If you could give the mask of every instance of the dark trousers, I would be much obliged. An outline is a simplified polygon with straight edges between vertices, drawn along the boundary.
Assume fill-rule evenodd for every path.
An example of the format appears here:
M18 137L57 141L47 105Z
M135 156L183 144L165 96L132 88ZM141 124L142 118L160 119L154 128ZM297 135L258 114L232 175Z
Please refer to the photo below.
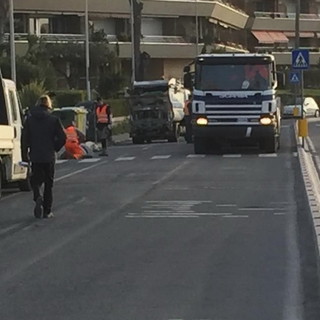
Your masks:
M55 162L49 163L32 163L31 183L33 191L34 197L34 201L35 201L42 196L40 190L41 186L44 184L43 202L44 214L48 214L51 212L53 200L53 192L52 192L54 180L55 166Z

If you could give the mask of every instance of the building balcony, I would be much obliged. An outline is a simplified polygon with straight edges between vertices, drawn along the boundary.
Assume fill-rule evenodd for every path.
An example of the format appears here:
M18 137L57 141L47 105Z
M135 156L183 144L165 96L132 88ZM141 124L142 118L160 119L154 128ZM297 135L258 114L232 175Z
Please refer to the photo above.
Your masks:
M148 17L175 17L191 16L206 17L241 30L245 27L249 17L245 12L219 0L178 0L156 0L152 1L144 1L143 16ZM31 0L27 1L23 0L14 0L14 6L15 12L24 13L34 13L39 15L44 14L58 14L71 15L69 14L83 15L85 10L84 1L74 0L54 0L56 1ZM106 1L92 0L89 3L89 15L98 15L101 17L107 17L130 18L130 12L129 1L110 0Z
M253 25L251 30L260 31L272 31L295 32L295 14L273 13L260 12L256 12ZM320 28L320 15L316 14L301 14L300 19L300 32L319 32Z

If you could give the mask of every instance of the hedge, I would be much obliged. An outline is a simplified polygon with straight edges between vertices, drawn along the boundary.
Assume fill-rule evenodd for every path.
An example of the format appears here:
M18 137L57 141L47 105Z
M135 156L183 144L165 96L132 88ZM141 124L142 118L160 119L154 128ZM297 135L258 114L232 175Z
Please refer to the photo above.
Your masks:
M281 98L281 104L283 105L294 104L294 93L293 93L288 90L278 90L278 93ZM307 97L313 97L320 106L320 90L318 89L305 89L304 92L304 96Z
M69 90L65 91L56 91L54 92L56 96L55 97L54 101L56 107L73 106L77 104L77 103L85 100L86 95L85 91L81 90Z
M108 103L111 106L113 117L118 117L125 116L129 115L130 111L129 108L125 99L105 99L104 101Z

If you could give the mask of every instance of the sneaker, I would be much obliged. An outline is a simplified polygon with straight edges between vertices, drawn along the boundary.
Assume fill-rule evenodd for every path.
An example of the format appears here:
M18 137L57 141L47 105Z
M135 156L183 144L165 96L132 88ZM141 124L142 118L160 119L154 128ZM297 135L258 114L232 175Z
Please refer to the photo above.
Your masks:
M46 214L43 215L44 220L45 219L49 219L54 217L54 215L51 211L50 213Z
M36 202L34 210L34 214L35 218L40 219L41 219L43 213L43 209L42 205L43 205L42 197L38 197L36 201L34 202Z

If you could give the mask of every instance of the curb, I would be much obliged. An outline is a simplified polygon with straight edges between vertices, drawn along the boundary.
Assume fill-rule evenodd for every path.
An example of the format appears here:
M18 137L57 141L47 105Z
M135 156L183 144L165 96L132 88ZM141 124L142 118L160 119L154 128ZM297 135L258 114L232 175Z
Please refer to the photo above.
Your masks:
M319 258L320 256L320 179L314 161L310 152L310 138L307 138L306 141L307 150L303 149L300 143L300 140L298 136L297 131L296 125L294 125L294 128L297 145L298 152L298 156L300 163L303 178L306 192L311 213L311 216L314 228L314 235L317 245L317 252Z

